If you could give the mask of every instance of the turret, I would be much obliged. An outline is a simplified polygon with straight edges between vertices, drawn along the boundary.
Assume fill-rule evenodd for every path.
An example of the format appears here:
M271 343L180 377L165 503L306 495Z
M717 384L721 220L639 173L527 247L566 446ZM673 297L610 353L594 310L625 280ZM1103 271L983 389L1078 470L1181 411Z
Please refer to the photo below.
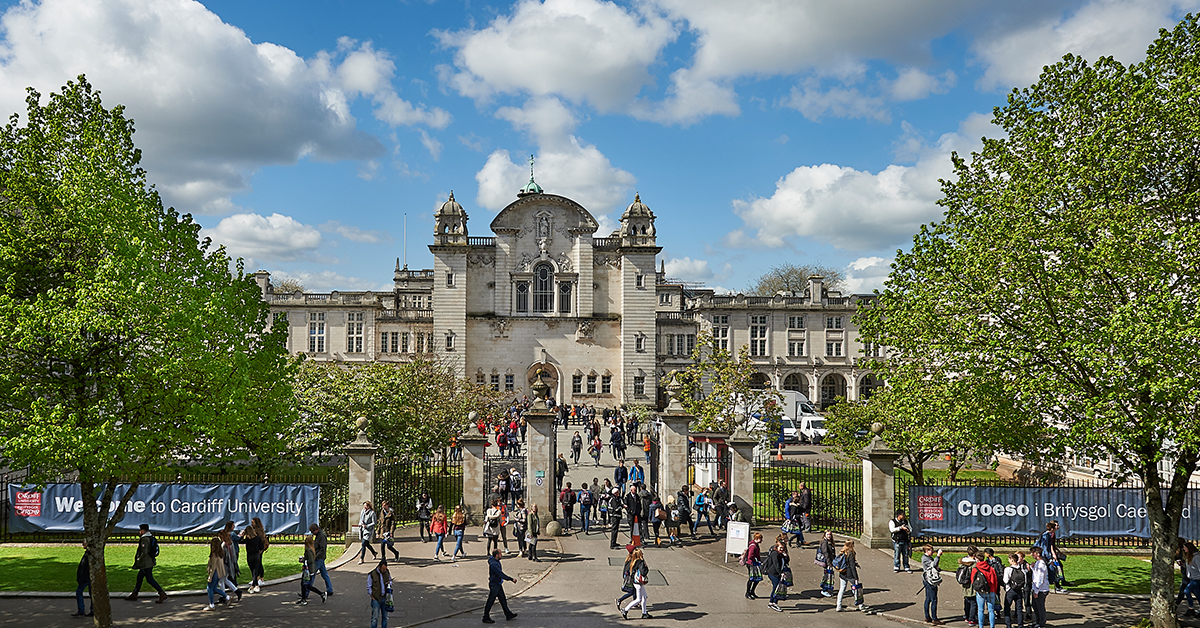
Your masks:
M468 217L462 206L455 199L451 190L448 200L435 211L435 243L440 244L467 244L467 223Z
M629 206L620 219L621 226L620 233L622 240L621 246L656 246L655 229L655 216L648 206L640 200L640 194L635 194L634 202Z

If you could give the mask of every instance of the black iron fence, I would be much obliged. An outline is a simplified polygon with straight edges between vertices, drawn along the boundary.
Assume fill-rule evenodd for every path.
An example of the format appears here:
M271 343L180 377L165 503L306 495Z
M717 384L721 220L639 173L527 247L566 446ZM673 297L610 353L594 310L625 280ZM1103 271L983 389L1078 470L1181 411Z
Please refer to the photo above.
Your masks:
M703 447L704 443L690 443L687 460L688 464L688 483L706 486L724 481L728 487L731 479L732 453L727 446L718 445L714 451L712 447Z
M816 459L808 461L784 460L759 460L754 463L754 515L758 522L782 522L785 504L793 492L799 491L802 485L811 490L813 500L812 515L814 528L821 530L832 530L839 533L857 535L862 534L863 496L862 466Z
M347 469L344 465L337 467L311 467L300 470L260 473L242 470L225 473L194 473L183 469L172 472L143 476L136 479L139 484L159 483L176 484L257 484L261 483L317 485L320 489L319 510L320 523L331 540L340 540L347 530L347 503L348 481ZM8 500L9 484L25 484L26 478L23 472L0 474L0 542L69 542L81 538L82 532L12 532L8 526L12 507ZM165 542L207 542L211 537L211 531L194 534L155 534L158 539ZM109 543L137 542L137 533L118 533L109 536ZM292 535L276 535L272 538L279 542L302 542L305 531ZM122 483L133 482L134 478L119 478ZM60 481L74 481L70 477Z
M461 458L454 456L447 450L428 456L416 458L376 458L374 494L377 504L387 500L395 512L398 524L417 521L417 502L422 492L428 492L435 506L444 506L449 513L463 501L462 489L463 483Z

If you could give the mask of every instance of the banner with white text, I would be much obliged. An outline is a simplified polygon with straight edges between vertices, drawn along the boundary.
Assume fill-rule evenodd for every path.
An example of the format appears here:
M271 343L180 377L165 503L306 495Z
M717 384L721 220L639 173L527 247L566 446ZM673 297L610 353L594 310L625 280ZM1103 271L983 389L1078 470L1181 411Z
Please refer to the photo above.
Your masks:
M1127 537L1150 538L1150 524L1142 489L1132 488L909 486L911 520L915 535L976 536L1009 535L1036 537L1045 531L1047 522L1057 521L1060 527L1057 538L1082 537ZM1200 490L1189 490L1185 500L1179 535L1186 539L1200 538L1200 517L1190 517L1200 511Z
M239 530L247 526L253 517L260 518L268 534L303 534L311 523L319 522L319 487L314 485L278 484L181 484L151 483L139 485L126 506L124 518L117 526L117 532L136 532L140 524L146 523L154 533L199 534L218 531L230 520ZM10 532L81 532L83 528L81 492L79 484L53 483L42 487L12 484L8 485L8 526ZM108 511L114 513L128 485L119 485Z

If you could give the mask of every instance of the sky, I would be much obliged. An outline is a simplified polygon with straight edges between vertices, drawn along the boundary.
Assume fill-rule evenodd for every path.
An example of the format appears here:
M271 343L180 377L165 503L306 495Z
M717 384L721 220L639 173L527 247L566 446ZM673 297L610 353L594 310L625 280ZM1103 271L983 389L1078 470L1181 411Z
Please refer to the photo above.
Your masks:
M452 192L469 214L471 235L491 235L487 225L528 180L531 154L540 186L581 203L600 221L599 238L611 232L636 193L653 211L668 276L731 292L745 291L767 269L782 262L843 268L849 293L880 288L897 249L907 249L919 225L939 219L940 178L951 178L950 153L978 150L980 138L1001 136L990 117L1012 89L1035 83L1042 68L1068 54L1138 63L1157 34L1200 6L1200 0L1002 0L839 0L556 0L491 3L462 0L311 1L303 0L59 0L0 2L0 113L24 112L25 87L46 94L84 73L108 106L125 105L149 177L167 204L195 217L204 234L275 279L296 278L310 290L389 290L397 257L411 268L431 268L432 213Z

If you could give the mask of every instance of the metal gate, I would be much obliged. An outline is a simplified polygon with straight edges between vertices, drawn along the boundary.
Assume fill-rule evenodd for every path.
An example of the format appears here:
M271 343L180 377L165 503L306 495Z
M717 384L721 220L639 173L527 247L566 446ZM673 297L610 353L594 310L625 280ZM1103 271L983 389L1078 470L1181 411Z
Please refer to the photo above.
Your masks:
M690 442L688 452L688 483L705 487L717 484L721 481L725 481L727 486L730 485L732 460L732 453L727 445L723 443L701 442Z
M507 478L514 467L521 476L521 492L524 493L531 479L527 475L527 456L485 455L484 462L484 475L483 490L480 499L485 510L490 507L493 499L497 497L496 488L498 476L503 473Z

